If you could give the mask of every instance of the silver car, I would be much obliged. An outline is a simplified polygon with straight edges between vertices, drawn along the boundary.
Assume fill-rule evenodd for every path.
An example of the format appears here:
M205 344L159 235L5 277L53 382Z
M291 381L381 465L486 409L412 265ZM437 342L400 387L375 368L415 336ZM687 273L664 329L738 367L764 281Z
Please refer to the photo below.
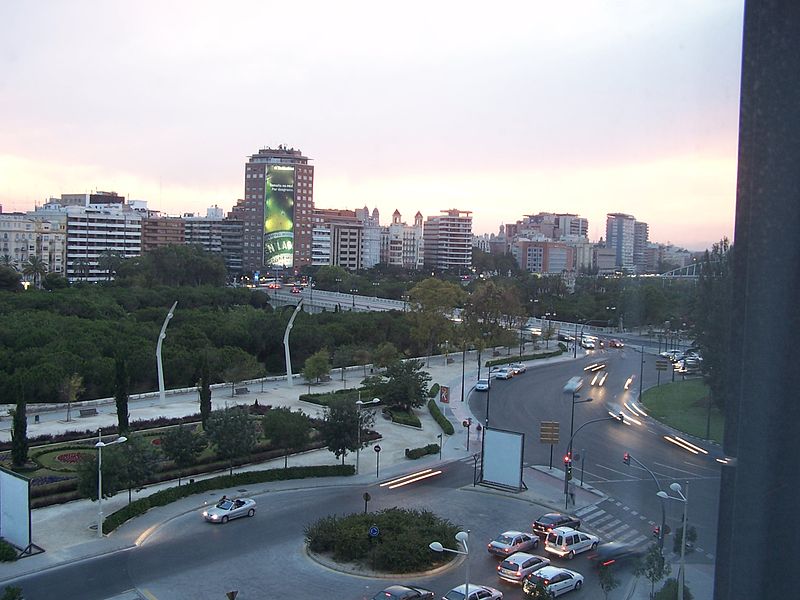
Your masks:
M488 553L505 558L517 552L522 552L538 548L539 539L536 535L514 530L504 532L498 536L487 545Z
M522 552L518 552L503 561L497 568L498 576L503 580L515 583L522 583L523 579L533 572L550 565L550 559L539 556Z
M213 507L203 511L202 515L206 521L214 523L227 523L229 520L246 516L251 517L255 515L256 505L255 500L247 498L238 498L234 499L224 499L219 502Z

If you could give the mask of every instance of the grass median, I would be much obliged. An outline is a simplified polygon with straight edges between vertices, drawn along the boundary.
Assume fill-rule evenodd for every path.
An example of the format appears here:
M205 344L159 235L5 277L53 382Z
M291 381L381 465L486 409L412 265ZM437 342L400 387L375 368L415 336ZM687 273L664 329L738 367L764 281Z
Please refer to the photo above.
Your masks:
M650 415L665 424L693 436L721 443L724 429L724 418L722 414L716 407L712 406L710 416L710 435L707 436L710 390L703 380L699 378L684 381L664 384L646 390L643 395L642 402Z

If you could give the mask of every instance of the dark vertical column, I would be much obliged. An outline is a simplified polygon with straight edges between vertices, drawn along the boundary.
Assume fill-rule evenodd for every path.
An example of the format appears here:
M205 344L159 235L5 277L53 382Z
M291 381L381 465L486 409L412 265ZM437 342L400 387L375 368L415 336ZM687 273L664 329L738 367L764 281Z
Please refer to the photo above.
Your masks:
M796 570L800 562L800 533L797 503L800 489L800 399L797 391L800 330L800 131L800 2L793 0L747 0L745 10L736 219L734 246L734 287L730 373L730 391L726 405L725 453L737 460L722 471L715 586L715 599L789 598L798 596Z

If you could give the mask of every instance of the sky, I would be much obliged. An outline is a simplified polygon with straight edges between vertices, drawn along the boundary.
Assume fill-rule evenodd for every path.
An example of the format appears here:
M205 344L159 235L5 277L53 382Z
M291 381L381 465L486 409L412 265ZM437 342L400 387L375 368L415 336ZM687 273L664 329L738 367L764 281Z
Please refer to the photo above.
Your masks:
M315 206L325 208L378 208L385 224L397 208L408 223L419 209L425 217L450 208L473 211L474 233L497 232L500 225L540 211L576 213L589 219L590 239L604 237L606 212L625 212L650 225L650 240L701 250L724 236L732 238L735 205L743 0L603 1L388 2L360 1L249 2L73 0L69 1L0 2L0 202L5 212L29 210L60 194L110 189L168 214L201 213L214 204L228 211L244 193L244 163L259 147L285 145L303 150L315 166Z

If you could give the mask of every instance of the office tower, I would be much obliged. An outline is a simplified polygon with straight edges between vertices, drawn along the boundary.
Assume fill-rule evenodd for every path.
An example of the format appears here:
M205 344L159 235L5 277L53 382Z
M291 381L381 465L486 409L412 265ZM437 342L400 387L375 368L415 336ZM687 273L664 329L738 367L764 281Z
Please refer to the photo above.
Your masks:
M441 211L442 214L428 217L424 224L423 231L424 264L426 268L445 270L465 270L471 268L472 250L472 212L455 209Z
M646 252L648 244L649 228L647 223L636 221L634 224L634 234L633 257L634 266L637 273L642 273L647 272L647 259Z
M239 200L230 213L230 218L243 222L243 270L248 271L259 271L265 268L289 269L311 264L312 256L312 228L314 168L300 150L281 145L276 149L266 147L251 155L245 166L245 189L244 198Z
M615 265L617 269L625 271L634 271L634 248L635 226L635 218L630 215L619 213L607 213L606 232L606 247L614 250L615 254Z

